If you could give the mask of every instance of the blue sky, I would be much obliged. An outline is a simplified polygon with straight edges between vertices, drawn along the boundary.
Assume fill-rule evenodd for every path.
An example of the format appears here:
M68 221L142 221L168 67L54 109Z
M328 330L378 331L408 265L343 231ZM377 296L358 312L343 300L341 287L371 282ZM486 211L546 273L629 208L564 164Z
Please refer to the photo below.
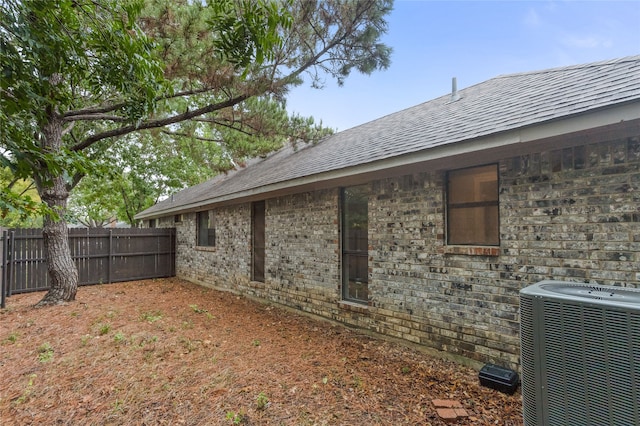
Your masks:
M616 58L640 54L640 0L618 1L438 1L396 0L393 12L388 18L389 28L382 41L394 49L390 69L367 76L355 73L348 77L343 87L339 87L328 78L324 90L312 89L306 85L292 90L287 101L288 110L303 116L312 116L326 126L343 130L432 99L450 92L452 77L456 77L458 90L502 74L529 71Z

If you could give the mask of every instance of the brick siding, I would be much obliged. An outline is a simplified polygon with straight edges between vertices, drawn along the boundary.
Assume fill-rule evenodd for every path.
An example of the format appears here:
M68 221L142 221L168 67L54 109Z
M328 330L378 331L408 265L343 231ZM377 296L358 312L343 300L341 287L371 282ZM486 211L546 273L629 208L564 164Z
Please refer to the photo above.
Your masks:
M265 299L317 315L482 362L491 362L515 368L519 365L519 289L544 279L552 279L640 287L640 137L530 153L500 160L500 247L447 247L445 238L444 171L431 171L369 182L369 306L362 306L341 302L341 286L338 188L266 199L266 283L251 282L251 204L215 208L216 248L195 248L195 213L185 214L177 225L177 275L199 283Z

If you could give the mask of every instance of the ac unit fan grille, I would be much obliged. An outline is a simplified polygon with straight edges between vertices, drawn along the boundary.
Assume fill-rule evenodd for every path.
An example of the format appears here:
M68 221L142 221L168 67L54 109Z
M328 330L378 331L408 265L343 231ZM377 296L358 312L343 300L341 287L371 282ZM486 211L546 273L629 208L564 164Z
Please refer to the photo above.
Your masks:
M596 293L581 297L572 297L590 287L574 285L558 292L561 296L535 294L536 288L531 293L521 292L521 337L523 412L526 426L599 426L640 425L640 305L634 299L640 292L623 290L609 297L623 299L617 307L610 300L604 301L596 300L602 292L613 294L609 288L592 288ZM561 285L554 281L552 287Z

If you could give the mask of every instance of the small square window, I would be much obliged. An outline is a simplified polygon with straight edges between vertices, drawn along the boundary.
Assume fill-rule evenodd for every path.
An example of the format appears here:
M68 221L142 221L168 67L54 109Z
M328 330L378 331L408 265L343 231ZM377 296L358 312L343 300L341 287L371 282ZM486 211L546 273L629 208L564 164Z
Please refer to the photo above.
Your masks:
M215 232L214 223L214 213L213 209L208 211L198 212L197 215L197 240L196 245L203 247L214 247L216 244Z
M448 172L447 187L447 243L451 245L472 245L495 246L499 245L499 209L498 186L498 169L497 164L489 165L452 171Z

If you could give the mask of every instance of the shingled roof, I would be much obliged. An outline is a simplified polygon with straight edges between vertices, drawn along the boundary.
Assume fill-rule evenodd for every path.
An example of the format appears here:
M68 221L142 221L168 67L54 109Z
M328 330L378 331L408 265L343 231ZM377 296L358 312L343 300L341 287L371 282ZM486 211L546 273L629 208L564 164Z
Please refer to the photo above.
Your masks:
M205 207L224 201L237 200L273 191L275 187L294 187L313 181L328 179L339 170L342 175L361 173L361 165L371 165L382 168L391 159L427 152L436 148L451 148L461 143L590 113L617 106L640 102L640 55L613 60L537 71L503 75L458 91L456 98L449 94L332 135L313 145L298 144L297 150L288 146L264 159L254 160L246 167L184 190L138 214L137 219L156 217ZM636 112L632 118L640 118L640 103Z

